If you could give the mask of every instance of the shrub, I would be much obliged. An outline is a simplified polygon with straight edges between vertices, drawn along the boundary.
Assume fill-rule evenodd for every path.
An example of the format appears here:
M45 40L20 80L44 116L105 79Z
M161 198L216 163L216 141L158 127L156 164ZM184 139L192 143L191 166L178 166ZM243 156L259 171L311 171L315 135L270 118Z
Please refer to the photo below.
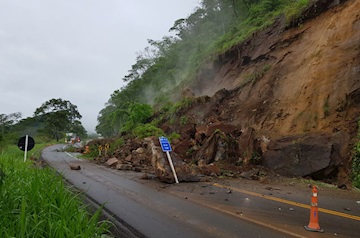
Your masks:
M359 139L355 145L353 153L352 166L352 177L353 185L358 188L360 188L360 119L358 122L358 139Z
M116 139L114 142L109 145L109 148L108 155L113 155L115 150L120 147L124 144L124 138L120 137L121 138Z
M13 146L9 146L9 148L0 154L0 167L2 173L0 187L0 237L100 237L107 232L109 226L109 222L99 223L100 209L92 216L88 213L86 206L82 204L80 194L76 195L64 184L62 177L55 174L55 172L48 168L39 169L33 166L30 160L23 162L22 157L22 153Z
M132 131L135 136L140 138L144 138L152 136L156 136L158 137L164 135L164 132L159 128L149 123L145 123L147 124L140 124L133 129L135 130Z
M185 116L182 116L180 119L181 126L182 125L186 125L186 124L188 120L189 119Z
M358 188L360 188L360 143L359 141L355 147L355 152L352 163L352 171L353 185Z
M171 142L172 141L175 139L179 139L180 138L180 134L179 134L175 132L172 133L172 134L168 136L168 138Z

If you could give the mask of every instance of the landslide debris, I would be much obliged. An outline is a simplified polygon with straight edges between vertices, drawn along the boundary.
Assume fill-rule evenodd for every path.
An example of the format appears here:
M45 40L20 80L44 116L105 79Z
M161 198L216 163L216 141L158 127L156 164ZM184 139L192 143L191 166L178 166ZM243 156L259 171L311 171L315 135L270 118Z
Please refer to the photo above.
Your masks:
M319 0L307 9L303 16L287 24L285 19L279 18L274 25L255 34L250 38L208 63L199 73L196 80L186 88L185 93L188 106L180 109L172 116L154 115L160 119L159 126L167 135L178 133L181 137L172 141L175 166L182 181L196 181L206 176L247 176L254 179L259 179L272 171L287 176L312 178L340 184L349 184L349 178L351 159L351 151L357 131L357 123L360 117L360 19L360 1L355 0L341 1ZM167 164L166 157L160 150L157 138L146 138L145 140L131 139L117 149L112 156L116 158L118 167L153 173L163 182L173 182L171 172ZM99 157L95 161L106 162L108 158Z

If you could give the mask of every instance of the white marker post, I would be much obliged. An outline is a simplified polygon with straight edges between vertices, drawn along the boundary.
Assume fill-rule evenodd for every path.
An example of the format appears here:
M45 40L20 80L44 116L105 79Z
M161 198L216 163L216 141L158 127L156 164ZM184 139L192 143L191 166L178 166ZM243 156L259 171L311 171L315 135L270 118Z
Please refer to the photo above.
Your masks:
M166 151L166 153L170 166L174 176L176 184L177 183L179 183L175 169L173 164L172 161L169 151Z
M171 146L167 138L165 137L159 137L159 141L162 149L166 154L172 171L175 179L176 184L177 183L179 183L175 169L170 155L170 151L172 151Z
M28 143L28 135L26 135L25 138L25 146L24 150L25 148L24 153L24 162L25 162L27 157Z

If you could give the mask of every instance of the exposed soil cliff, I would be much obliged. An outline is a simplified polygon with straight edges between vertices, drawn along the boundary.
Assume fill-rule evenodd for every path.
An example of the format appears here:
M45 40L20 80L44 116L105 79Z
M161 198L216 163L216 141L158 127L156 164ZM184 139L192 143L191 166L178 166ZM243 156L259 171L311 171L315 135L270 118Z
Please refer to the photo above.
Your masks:
M357 132L357 125L360 115L360 0L341 1L327 0L318 0L306 11L301 19L297 19L288 24L281 17L271 27L255 34L245 42L234 47L203 67L197 78L184 93L191 103L170 116L162 116L161 126L167 135L176 132L182 137L173 141L174 157L177 171L183 175L184 180L194 180L194 176L189 179L186 174L224 175L252 177L258 178L266 170L252 168L259 165L286 176L310 177L345 184L349 183L349 170L351 162L351 151ZM143 142L137 142L138 147L143 147L148 155L140 158L153 158L147 164L153 164L161 180L169 182L173 180L170 169L165 163L166 157L153 148L159 145L157 138L149 138ZM117 157L128 163L138 159L137 148L131 150L119 149ZM128 141L126 145L134 145L134 141Z
M190 88L197 95L212 95L219 90L224 88L223 92L214 95L215 103L204 103L212 106L200 105L192 112L209 111L199 122L203 124L209 123L211 117L223 124L233 125L240 130L250 127L255 129L255 138L265 137L270 141L267 147L261 151L264 165L284 175L307 176L307 175L336 178L340 181L347 177L350 162L351 140L356 136L360 110L360 1L355 0L347 1L318 1L307 11L302 19L293 22L292 27L286 28L284 19L279 19L274 26L256 34L244 43L218 57L217 61L206 66L199 75L197 83Z

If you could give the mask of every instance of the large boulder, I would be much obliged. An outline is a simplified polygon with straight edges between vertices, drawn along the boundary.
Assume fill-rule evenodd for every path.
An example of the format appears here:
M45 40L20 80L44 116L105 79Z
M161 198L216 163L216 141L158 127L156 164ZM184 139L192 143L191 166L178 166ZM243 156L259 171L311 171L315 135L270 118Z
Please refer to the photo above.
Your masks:
M312 133L304 135L298 135L285 137L275 140L270 141L266 151L263 156L263 162L265 166L284 176L297 176L304 177L308 176L313 177L316 179L321 179L325 177L336 177L340 167L342 159L346 154L346 147L348 140L346 133L338 132L334 134L322 133Z
M187 150L188 152L189 150L193 145L190 140L183 140L181 141L175 145L172 146L174 152L178 154L186 154Z
M174 183L175 179L173 174L166 154L161 151L159 143L157 138L153 137L145 138L151 152L151 163L156 175L160 181L167 183ZM199 181L199 179L192 171L191 167L187 164L178 158L176 154L173 151L171 154L171 158L178 178L179 182L183 181L188 182L192 182Z
M248 165L249 164L251 159L252 159L255 152L254 149L254 145L256 141L255 136L255 131L253 128L249 127L247 128L242 130L242 132L238 139L239 153L240 157L242 160L244 165Z
M215 130L211 136L205 140L201 148L197 152L195 158L196 162L202 160L205 164L209 164L215 162L222 161L226 161L230 163L236 161L238 158L238 146L237 142L234 137L230 134L225 133L219 130Z
M232 125L220 122L216 122L208 125L207 128L206 133L205 131L206 136L211 136L214 132L218 130L227 134L231 134L236 135L240 134L240 133L237 126Z

